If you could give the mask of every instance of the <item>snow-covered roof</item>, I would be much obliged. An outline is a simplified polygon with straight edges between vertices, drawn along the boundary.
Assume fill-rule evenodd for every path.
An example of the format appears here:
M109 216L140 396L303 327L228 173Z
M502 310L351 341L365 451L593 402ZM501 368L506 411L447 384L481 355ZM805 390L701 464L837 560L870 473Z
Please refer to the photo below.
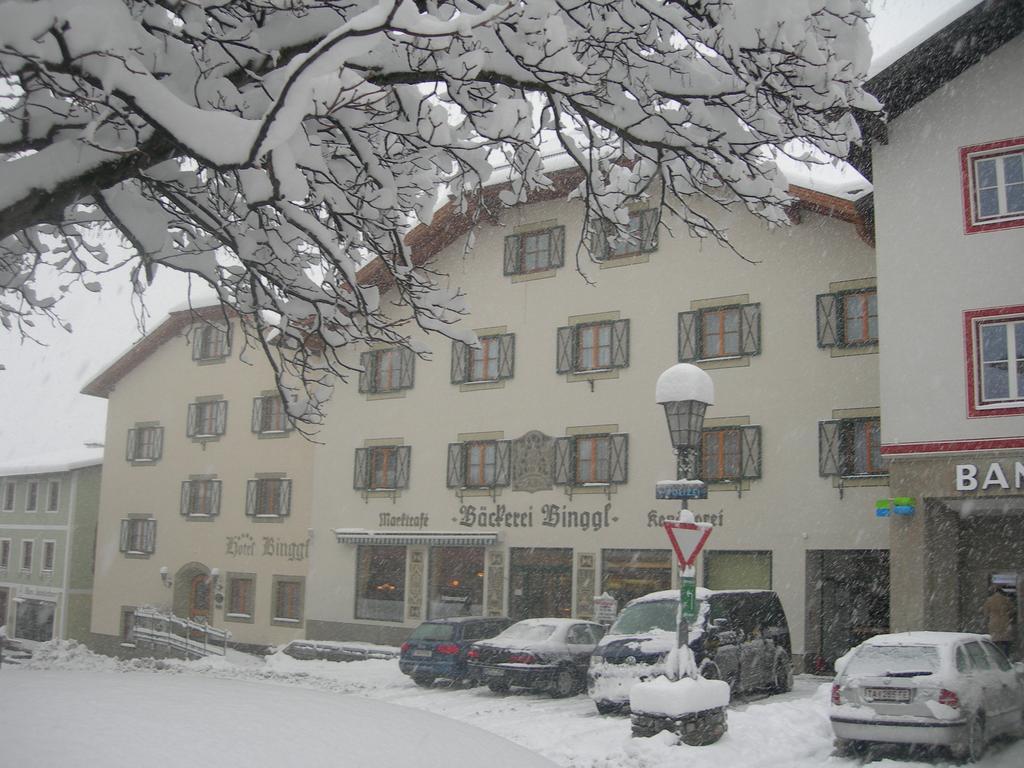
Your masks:
M36 475L60 473L102 464L103 458L103 446L83 446L82 448L62 450L39 456L20 458L16 463L0 466L0 476Z
M876 75L920 45L971 9L986 0L959 0L956 3L905 37L901 39L899 43L881 51L873 57L869 69L869 77Z

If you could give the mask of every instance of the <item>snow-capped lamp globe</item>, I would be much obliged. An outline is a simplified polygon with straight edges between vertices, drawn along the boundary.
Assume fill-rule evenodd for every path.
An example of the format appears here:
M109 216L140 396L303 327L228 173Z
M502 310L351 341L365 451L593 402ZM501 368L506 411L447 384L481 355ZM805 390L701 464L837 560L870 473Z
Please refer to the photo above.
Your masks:
M680 363L669 368L660 375L656 384L656 402L664 406L671 443L677 455L679 480L696 481L696 459L701 440L704 418L707 407L714 404L714 387L711 377L697 366L687 363ZM685 505L680 520L687 517Z

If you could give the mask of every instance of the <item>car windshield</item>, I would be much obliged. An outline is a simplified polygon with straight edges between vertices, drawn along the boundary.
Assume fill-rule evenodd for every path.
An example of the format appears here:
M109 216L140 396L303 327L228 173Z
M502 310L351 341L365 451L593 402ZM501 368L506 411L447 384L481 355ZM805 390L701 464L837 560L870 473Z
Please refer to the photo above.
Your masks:
M644 633L655 630L675 631L677 622L678 601L672 600L654 600L628 605L617 618L607 634L614 635L628 635Z
M940 662L937 648L933 646L901 646L865 645L858 650L847 665L844 671L847 676L856 675L905 676L929 675L939 670Z
M454 626L450 624L436 623L425 623L418 626L411 636L410 640L429 641L444 641L451 640L454 635Z
M511 640L533 642L541 642L548 639L555 631L556 625L531 623L519 623L510 627L500 634L499 638L503 640Z

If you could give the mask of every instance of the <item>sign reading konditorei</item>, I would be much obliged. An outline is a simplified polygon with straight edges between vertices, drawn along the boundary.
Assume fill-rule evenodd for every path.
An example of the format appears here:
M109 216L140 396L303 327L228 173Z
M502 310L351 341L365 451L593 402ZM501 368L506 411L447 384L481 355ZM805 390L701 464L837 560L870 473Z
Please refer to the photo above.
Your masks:
M651 510L647 515L647 527L651 528L656 527L663 527L664 523L674 521L678 519L678 513L664 514L659 513L655 510ZM716 513L694 513L694 520L698 523L709 523L716 527L723 527L725 520L724 509Z
M1024 490L1024 462L1015 461L1010 469L1010 462L991 462L982 473L980 465L964 463L955 465L955 486L957 491L968 491L997 489L1004 490Z
M310 539L303 542L291 542L276 537L264 536L257 538L247 533L226 537L226 555L232 557L281 557L293 562L307 560L309 556Z

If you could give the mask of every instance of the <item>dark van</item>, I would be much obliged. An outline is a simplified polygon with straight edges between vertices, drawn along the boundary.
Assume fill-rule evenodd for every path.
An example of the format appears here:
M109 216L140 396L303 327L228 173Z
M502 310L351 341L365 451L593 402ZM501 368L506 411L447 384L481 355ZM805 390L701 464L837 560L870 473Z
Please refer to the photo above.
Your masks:
M419 686L430 686L438 677L460 682L468 677L466 653L472 643L496 636L512 624L508 618L454 617L426 621L416 628L408 640L401 646L399 660L400 671L411 677Z
M703 677L728 681L734 696L756 691L784 692L792 688L791 644L788 624L781 602L775 592L760 590L714 591L698 588L698 619L689 627L689 643ZM593 653L588 670L588 690L600 713L628 710L630 690L634 684L666 673L666 658L676 643L679 591L668 590L642 596L627 604Z

